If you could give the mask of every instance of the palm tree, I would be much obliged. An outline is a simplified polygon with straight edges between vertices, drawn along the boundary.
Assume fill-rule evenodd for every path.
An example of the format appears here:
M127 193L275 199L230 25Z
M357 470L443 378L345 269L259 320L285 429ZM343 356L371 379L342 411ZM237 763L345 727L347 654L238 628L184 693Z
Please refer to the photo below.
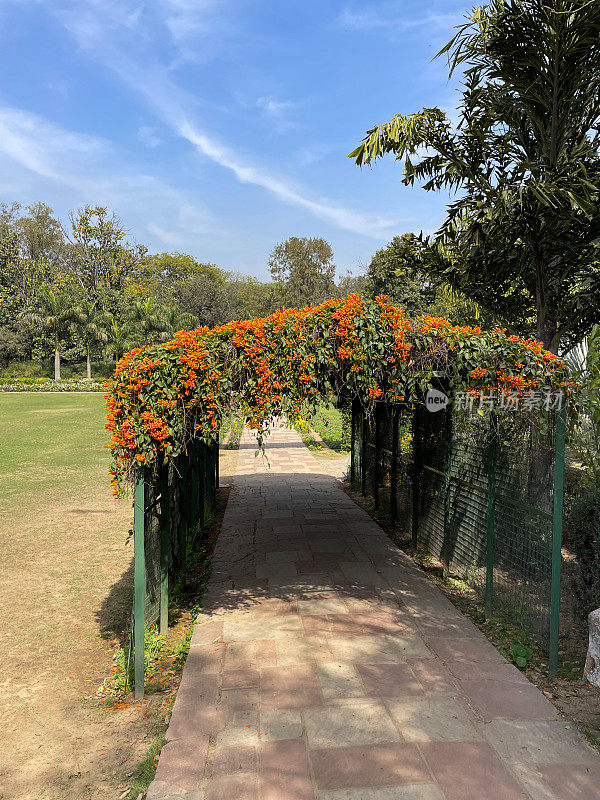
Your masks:
M391 152L403 164L403 183L409 187L419 182L428 191L448 190L452 195L446 219L435 236L435 257L431 260L430 271L526 334L533 319L537 338L552 352L564 351L581 341L600 320L600 213L600 3L596 0L493 0L474 10L440 54L448 54L450 72L464 70L462 98L457 125L439 108L428 108L408 116L397 114L391 121L370 129L361 144L350 155L360 165L369 164Z
M191 330L198 326L198 319L193 314L186 312L182 312L175 306L165 306L162 311L162 315L165 325L165 330L161 337L166 341L174 335L177 331L184 330Z
M73 310L73 319L78 332L82 339L86 350L86 370L87 378L91 380L91 357L93 352L99 344L107 343L109 337L106 329L109 323L108 317L99 307L97 301L82 300Z
M60 350L61 340L72 322L74 317L73 312L72 297L65 292L54 292L49 286L43 285L36 292L35 304L33 308L25 312L24 317L29 321L39 326L54 339L54 380L60 380Z
M127 331L131 338L144 343L152 343L168 341L176 331L183 329L191 329L197 325L197 319L194 315L187 313L181 313L176 306L164 306L151 297L144 300L134 301L130 309L126 325Z
M130 329L128 323L121 323L116 320L110 315L107 319L107 324L106 329L108 336L108 343L106 349L107 354L114 355L116 362L122 357L124 353L131 349L134 343L131 337Z
M167 327L162 312L162 307L151 297L144 300L138 300L134 301L129 310L127 321L127 329L133 339L142 344L159 342L168 328Z

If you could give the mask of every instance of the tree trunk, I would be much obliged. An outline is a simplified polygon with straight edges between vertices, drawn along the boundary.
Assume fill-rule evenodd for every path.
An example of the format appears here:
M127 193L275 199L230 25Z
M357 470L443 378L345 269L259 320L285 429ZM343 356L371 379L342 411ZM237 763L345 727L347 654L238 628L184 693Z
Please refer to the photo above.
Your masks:
M545 349L555 354L558 354L559 341L556 339L556 335L558 326L554 321L548 318L542 309L538 308L536 332L537 340L543 342Z
M532 440L530 444L530 459L527 490L527 498L530 504L548 514L552 514L553 504L554 476L554 453L555 417L551 416L551 429L546 435L538 434L538 439L532 431Z
M60 354L58 349L56 347L54 357L54 380L60 380Z
M560 267L561 258L553 258L546 266L544 262L543 253L539 253L536 259L536 309L537 313L536 328L537 339L543 343L545 349L558 355L559 340L556 335L558 330L558 326L556 318L556 311L551 307L553 294L549 288L548 282L545 277L548 273L553 276Z
M87 360L86 364L87 372L87 378L91 380L91 365L90 352L88 348L87 353Z

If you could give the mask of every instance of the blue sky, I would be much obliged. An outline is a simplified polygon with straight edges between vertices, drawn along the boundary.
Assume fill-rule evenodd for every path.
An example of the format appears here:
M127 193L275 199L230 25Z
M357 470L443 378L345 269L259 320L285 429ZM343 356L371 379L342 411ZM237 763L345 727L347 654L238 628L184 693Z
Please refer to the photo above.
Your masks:
M337 0L7 0L0 1L0 201L47 202L63 220L69 210L87 203L106 205L120 214L133 239L156 251L181 251L231 270L266 278L268 253L287 236L323 236L333 245L338 272L359 272L376 250L396 234L411 230L433 231L443 218L445 198L402 187L400 166L388 158L373 169L358 169L346 156L373 124L435 104L450 112L457 104L456 84L450 85L443 60L431 61L471 5L451 0L389 0L369 3Z

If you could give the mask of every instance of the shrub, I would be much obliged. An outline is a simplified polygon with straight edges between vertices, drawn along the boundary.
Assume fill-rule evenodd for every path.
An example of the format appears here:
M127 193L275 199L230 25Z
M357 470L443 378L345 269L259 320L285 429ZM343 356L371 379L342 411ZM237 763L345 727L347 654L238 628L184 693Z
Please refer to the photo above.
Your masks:
M351 451L352 433L352 405L346 402L341 409L341 449L345 451Z
M100 361L92 363L92 377L99 379L107 379L111 377L114 372L116 365L115 361Z
M77 361L79 362L68 363L64 362L61 366L61 378L66 379L73 379L77 380L86 378L86 361ZM104 380L108 378L113 374L115 367L115 362L111 361L107 362L103 361L92 361L91 368L92 379Z
M45 377L44 369L42 360L27 360L25 361L12 361L2 372L2 377L11 379L30 378Z
M574 612L579 621L585 622L590 611L600 607L600 482L588 488L585 492L573 505L565 526L570 545L576 557L578 568L575 575L573 588L575 601Z
M12 361L0 374L1 379L13 379L17 380L35 378L41 378L54 379L54 364L53 359L38 360ZM80 361L71 363L64 360L61 363L61 380L77 380L86 378L86 361ZM92 379L103 380L108 378L113 374L116 365L114 361L94 361L92 365Z

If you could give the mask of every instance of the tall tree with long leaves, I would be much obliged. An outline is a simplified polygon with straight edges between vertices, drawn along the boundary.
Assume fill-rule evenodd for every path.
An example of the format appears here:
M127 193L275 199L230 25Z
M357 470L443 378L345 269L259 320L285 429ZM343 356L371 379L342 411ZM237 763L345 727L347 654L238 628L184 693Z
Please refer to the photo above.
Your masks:
M101 310L97 301L91 301L83 299L72 309L73 320L86 352L86 377L91 380L91 365L92 357L100 346L107 343L109 339L109 331L110 319L107 314Z
M174 336L175 333L182 330L191 330L198 326L199 322L196 316L188 312L183 312L176 306L173 305L163 306L162 317L164 322L165 328L164 332L160 335L161 341L167 341Z
M55 291L43 284L37 292L34 307L26 311L24 315L27 320L39 326L52 337L54 344L54 380L60 380L60 352L62 341L74 320L72 297L65 291L61 292Z
M170 323L165 314L165 307L153 298L149 297L145 299L134 301L128 311L126 324L129 337L139 345L158 343L169 339L171 330Z
M517 329L530 322L538 339L551 351L566 350L585 336L600 317L600 2L587 0L495 0L474 10L439 55L447 54L451 75L460 68L464 73L464 87L456 125L439 108L427 108L410 116L396 115L390 122L374 127L350 156L359 165L370 164L389 152L404 163L403 183L409 187L418 182L428 191L449 190L454 196L446 217L433 242L437 257L427 260L432 273L461 290L496 315L515 322Z
M106 353L113 356L117 362L128 350L132 349L134 345L134 341L130 327L127 322L122 323L109 314L107 317L106 331L108 336L108 341L106 347Z

